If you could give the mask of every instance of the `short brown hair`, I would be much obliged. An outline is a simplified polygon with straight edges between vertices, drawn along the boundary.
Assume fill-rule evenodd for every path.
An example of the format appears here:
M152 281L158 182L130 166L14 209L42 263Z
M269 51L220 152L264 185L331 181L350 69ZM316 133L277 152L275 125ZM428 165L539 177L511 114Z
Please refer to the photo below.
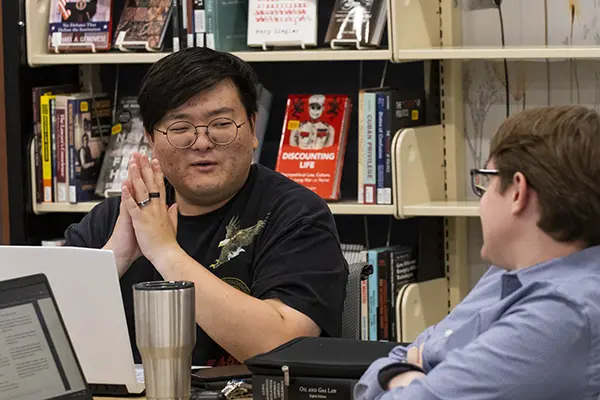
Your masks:
M501 180L500 190L503 193L511 183L515 172L522 172L528 183L538 194L540 211L539 228L556 240L565 242L584 241L588 246L600 244L600 116L596 111L580 106L568 106L539 107L524 111L514 115L504 121L491 141L489 159L494 161Z

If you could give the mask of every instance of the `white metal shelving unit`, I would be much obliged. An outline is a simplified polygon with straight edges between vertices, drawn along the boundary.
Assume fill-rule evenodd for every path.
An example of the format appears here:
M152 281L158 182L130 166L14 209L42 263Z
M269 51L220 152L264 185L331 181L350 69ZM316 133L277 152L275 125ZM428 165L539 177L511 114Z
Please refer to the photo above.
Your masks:
M600 47L575 46L571 47L562 46L546 47L514 47L501 48L483 47L426 48L408 49L397 49L394 54L395 61L399 62L403 61L420 60L468 60L472 59L487 60L524 60L545 62L548 59L556 60L581 59L600 59Z
M86 64L140 64L153 63L169 54L165 52L125 52L115 51L91 53L49 53L48 48L48 30L49 0L26 0L25 4L26 10L27 54L28 64L32 67L38 67L48 65ZM391 60L391 45L389 49L355 50L311 49L301 51L291 50L264 51L260 50L239 52L233 53L248 62L278 62L345 61L368 60Z
M234 52L233 54L248 62L294 62L375 60L389 60L392 54L388 49L365 50L342 50L316 49L303 51L291 50ZM89 64L148 64L153 63L171 53L130 53L111 51L91 54L74 53L70 54L53 54L34 52L29 59L29 65L33 67L48 65Z

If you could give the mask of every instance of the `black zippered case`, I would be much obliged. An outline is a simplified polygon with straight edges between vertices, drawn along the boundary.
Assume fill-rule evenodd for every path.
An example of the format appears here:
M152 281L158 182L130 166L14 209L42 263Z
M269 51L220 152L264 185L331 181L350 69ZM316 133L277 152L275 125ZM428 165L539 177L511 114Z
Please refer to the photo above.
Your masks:
M401 344L394 342L364 341L338 338L318 337L298 337L268 352L247 359L244 363L253 375L286 376L286 370L288 375L294 377L301 377L359 379L373 361L379 358L387 356L392 349Z

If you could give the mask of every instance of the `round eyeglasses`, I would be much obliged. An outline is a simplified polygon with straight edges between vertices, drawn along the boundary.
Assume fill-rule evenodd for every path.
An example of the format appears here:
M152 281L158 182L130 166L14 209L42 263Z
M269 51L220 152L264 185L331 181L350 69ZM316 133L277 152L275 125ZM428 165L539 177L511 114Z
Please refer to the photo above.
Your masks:
M221 117L213 120L207 125L195 125L187 121L178 121L174 122L167 127L166 131L162 131L156 128L155 130L165 135L169 143L174 147L180 149L185 149L191 147L196 141L198 137L198 128L206 128L206 134L210 141L216 145L227 145L231 143L236 139L240 127L245 124L248 120L238 124L230 118Z

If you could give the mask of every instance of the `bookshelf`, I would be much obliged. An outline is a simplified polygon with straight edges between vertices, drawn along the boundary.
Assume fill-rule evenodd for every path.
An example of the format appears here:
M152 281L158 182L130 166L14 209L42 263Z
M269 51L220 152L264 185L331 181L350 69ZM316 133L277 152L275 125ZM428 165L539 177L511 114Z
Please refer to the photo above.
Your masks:
M330 202L328 205L332 213L338 215L395 215L396 211L394 205L369 205L359 204L355 201L349 200L337 202ZM37 203L33 200L32 205L32 212L37 215L52 213L88 213L101 201L96 201L76 203L68 203L64 202L58 203ZM31 174L29 178L31 195L34 200L36 191L35 182L35 164L34 157L35 153L33 140L29 149L29 162L30 166L29 170Z
M336 215L394 215L394 210L393 206L379 205L370 206L358 204L356 202L346 201L345 202L333 203L327 203L332 213ZM95 202L85 202L72 204L68 203L41 203L33 205L35 214L54 213L87 213L93 209L100 201Z
M576 47L557 46L541 47L515 47L494 48L492 47L449 47L405 49L397 49L394 53L394 61L398 62L414 60L428 60L432 59L443 60L504 60L537 61L544 62L548 59L558 61L558 60L579 59L600 59L600 47L588 47L584 46Z
M444 184L444 166L441 161L443 156L443 129L441 125L435 125L403 129L395 134L392 144L392 176L394 191L392 205L359 204L354 200L346 200L328 203L331 213L338 215L392 215L398 218L404 218L418 216L454 216L458 217L473 216L478 216L478 203L463 201L445 201ZM32 203L33 214L58 213L87 213L100 202L67 203ZM35 199L35 177L34 146L32 141L29 151L31 195Z
M273 51L246 51L235 54L249 62L296 62L389 60L395 63L428 60L441 60L442 111L443 125L406 129L396 134L393 145L394 205L362 205L350 200L328 204L332 213L339 215L389 215L399 219L422 216L445 217L447 283L442 290L447 290L449 307L453 308L469 292L467 220L479 217L479 203L467 200L467 175L464 133L464 107L462 87L462 62L468 60L509 60L533 62L558 61L570 59L600 59L600 47L584 46L555 46L467 47L461 45L461 11L455 0L414 0L408 1L388 0L388 36L389 50L334 50L328 49ZM63 65L102 64L151 64L169 53L114 52L90 54L53 54L46 51L48 20L48 0L25 0L26 52L28 65L32 67L47 67ZM74 213L88 213L96 203L61 204L53 203L32 204L33 214Z
M431 0L409 1L404 2L389 0L391 32L393 51L392 58L393 62L403 62L415 60L504 60L538 61L578 59L600 59L600 47L594 46L523 46L489 47L461 46L460 39L461 32L460 25L460 7L451 0Z
M291 50L234 52L233 54L248 62L303 62L328 61L389 60L392 54L388 49L365 50L338 50L316 49L303 51ZM88 54L52 54L32 52L29 61L29 66L36 67L51 65L88 64L151 64L171 53L128 53L111 51L102 53Z
M468 48L460 46L460 11L451 0L424 0L402 1L388 0L388 37L389 49L367 50L334 50L328 49L273 51L246 51L235 54L249 62L308 62L331 61L386 60L397 62L429 60L442 60L442 125L406 129L396 134L393 145L394 205L362 205L350 200L328 203L332 213L340 215L391 215L398 219L422 216L446 217L446 263L448 274L448 297L451 308L467 294L468 281L467 232L466 219L479 216L478 201L467 201L465 152L463 114L461 62L470 59L519 59L524 60L578 58L600 58L600 48L583 47L579 48ZM112 52L89 54L56 54L47 52L48 0L25 0L26 52L29 67L45 67L65 65L100 64L151 64L170 53ZM32 204L33 214L72 213L87 213L98 203L91 202L74 204L46 203Z
M25 23L27 27L35 27L26 30L27 42L27 61L30 67L39 67L53 65L103 64L150 64L169 54L168 52L127 52L115 51L91 53L49 53L47 49L49 17L49 0L25 0ZM337 50L327 49L289 50L266 51L258 50L239 52L233 53L247 62L296 62L378 60L390 60L392 56L390 49L358 50Z

